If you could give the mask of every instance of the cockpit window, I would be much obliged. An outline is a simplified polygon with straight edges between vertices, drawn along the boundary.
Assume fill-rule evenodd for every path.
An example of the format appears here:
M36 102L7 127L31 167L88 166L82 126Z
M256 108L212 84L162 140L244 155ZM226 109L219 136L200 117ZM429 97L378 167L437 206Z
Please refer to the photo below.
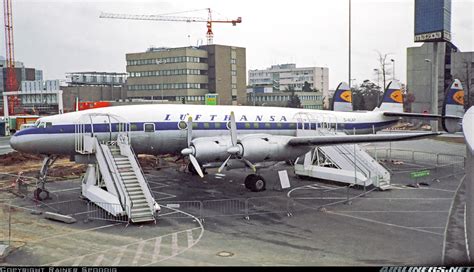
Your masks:
M35 121L34 126L37 127L39 126L40 122L40 120L39 119Z
M52 127L52 123L50 122L46 122L45 125L46 129L48 127Z

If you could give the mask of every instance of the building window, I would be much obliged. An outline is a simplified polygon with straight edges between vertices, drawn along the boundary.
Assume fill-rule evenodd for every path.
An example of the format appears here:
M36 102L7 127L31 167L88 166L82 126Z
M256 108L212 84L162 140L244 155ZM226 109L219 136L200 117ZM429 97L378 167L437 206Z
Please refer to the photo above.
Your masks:
M231 59L231 64L236 64L236 59L234 58Z
M232 69L231 74L232 76L236 76L237 75L237 71L233 70Z

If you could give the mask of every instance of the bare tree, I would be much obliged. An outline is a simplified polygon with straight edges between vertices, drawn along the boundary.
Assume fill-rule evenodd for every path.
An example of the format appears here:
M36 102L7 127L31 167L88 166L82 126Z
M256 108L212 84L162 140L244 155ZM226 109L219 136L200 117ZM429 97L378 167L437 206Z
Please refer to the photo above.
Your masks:
M383 89L385 90L386 87L387 75L391 73L390 62L390 60L387 61L387 57L392 53L390 53L383 54L377 50L376 51L378 54L378 59L380 67L380 72L382 76L383 82Z

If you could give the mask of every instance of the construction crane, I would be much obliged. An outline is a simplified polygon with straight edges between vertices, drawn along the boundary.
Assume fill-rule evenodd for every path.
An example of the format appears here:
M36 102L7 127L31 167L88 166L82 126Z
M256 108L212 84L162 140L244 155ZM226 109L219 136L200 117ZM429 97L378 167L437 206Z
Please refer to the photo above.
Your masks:
M5 92L17 92L19 87L16 79L15 66L14 50L13 27L12 4L12 0L4 0L4 14L5 34L6 56L6 62L5 69L6 73ZM19 96L15 95L10 95L12 96L8 96L9 114L15 114L15 106L19 104Z
M212 23L231 23L234 27L238 23L242 23L242 19L243 18L239 17L235 20L212 20L212 13L210 8L207 8L208 14L208 18L196 17L169 16L157 15L137 15L125 14L105 13L101 13L100 18L117 19L140 20L166 21L191 22L206 22L207 30L206 36L208 44L213 44L213 37L214 35L212 29ZM188 10L184 12L189 12Z

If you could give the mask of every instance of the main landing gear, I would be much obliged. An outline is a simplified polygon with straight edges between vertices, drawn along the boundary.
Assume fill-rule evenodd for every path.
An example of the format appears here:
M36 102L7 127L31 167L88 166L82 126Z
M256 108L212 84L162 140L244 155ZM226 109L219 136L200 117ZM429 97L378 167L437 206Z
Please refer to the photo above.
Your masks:
M255 174L250 174L245 178L245 182L244 183L246 188L254 192L258 192L263 191L266 189L266 183L263 177L259 175Z
M197 171L196 170L192 164L191 162L189 163L188 164L188 171L194 175L198 175ZM207 173L205 168L203 169L201 165L201 169L203 170L203 174L206 175Z

